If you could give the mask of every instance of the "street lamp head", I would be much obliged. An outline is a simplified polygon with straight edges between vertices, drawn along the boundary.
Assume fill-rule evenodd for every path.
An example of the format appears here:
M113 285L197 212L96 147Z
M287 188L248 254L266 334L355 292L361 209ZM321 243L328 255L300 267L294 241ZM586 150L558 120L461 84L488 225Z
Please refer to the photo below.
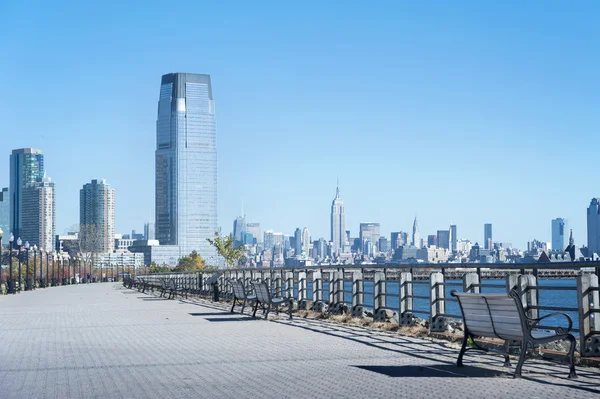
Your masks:
M18 247L21 247L22 245L22 241L20 237L18 239L17 237L17 242L16 242Z
M38 249L38 248L36 244L34 244L33 249L33 251L37 251Z
M29 250L30 246L29 242L27 241L26 241L24 246L27 251Z
M0 228L0 241L2 239L3 235L3 231L1 227Z
M9 237L9 241L12 247L12 243L14 242L14 236L12 232Z

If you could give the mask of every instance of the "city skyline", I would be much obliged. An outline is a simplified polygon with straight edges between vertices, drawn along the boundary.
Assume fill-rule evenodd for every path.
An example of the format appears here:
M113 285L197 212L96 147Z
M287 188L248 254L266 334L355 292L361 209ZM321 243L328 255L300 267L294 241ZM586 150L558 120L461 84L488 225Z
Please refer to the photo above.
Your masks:
M328 237L332 184L337 174L343 183L347 228L356 236L361 222L378 221L383 235L393 231L410 231L413 215L418 213L422 238L456 222L460 237L483 243L482 224L488 221L494 225L494 238L522 248L532 239L551 241L549 221L559 215L569 221L577 246L587 243L584 207L598 195L585 172L595 162L592 154L581 151L580 142L593 148L598 143L596 107L599 91L595 73L599 64L594 5L547 6L534 27L524 22L537 6L531 3L517 8L498 4L460 9L442 5L433 16L427 6L388 3L384 8L292 6L294 18L279 7L239 5L240 15L227 19L247 35L241 35L224 26L200 26L175 20L176 10L138 9L125 4L116 17L100 6L77 6L66 15L50 4L7 6L5 22L0 28L3 54L14 62L0 64L1 88L15 97L1 100L0 115L5 123L2 155L7 159L11 148L40 147L57 187L57 233L77 222L78 191L82 183L99 176L108 179L119 194L115 230L125 232L154 220L154 165L157 77L174 70L209 73L215 85L219 128L219 226L227 234L243 192L249 219L274 230L292 232L296 226L307 226L315 237ZM532 184L542 184L544 175L575 188L551 191L532 189ZM226 15L226 7L212 4L201 11L214 22ZM566 162L551 161L545 154L557 152L579 154ZM552 32L566 18L578 21L561 34L560 42ZM291 173L294 157L304 158L303 180ZM158 32L151 22L159 10L170 30ZM0 187L9 187L6 171L0 175ZM201 39L204 44L201 52L189 51ZM392 169L398 156L406 168ZM313 20L316 9L328 23ZM128 36L134 18L138 35ZM189 4L190 13L199 12L199 5ZM356 45L365 49L361 57L356 57ZM398 173L402 180L401 190L394 182ZM30 109L36 109L36 118L29 117ZM274 29L281 33L275 38L269 33ZM155 54L150 63L145 54ZM530 173L539 177L532 183Z

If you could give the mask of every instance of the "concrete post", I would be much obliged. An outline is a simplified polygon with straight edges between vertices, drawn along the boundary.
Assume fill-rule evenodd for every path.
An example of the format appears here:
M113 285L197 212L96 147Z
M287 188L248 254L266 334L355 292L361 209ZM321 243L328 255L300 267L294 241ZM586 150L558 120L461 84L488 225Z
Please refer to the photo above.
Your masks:
M334 306L337 302L337 272L333 271L329 271L329 287L328 300L330 308Z
M322 272L320 271L314 271L312 274L312 296L313 302L322 301L323 297L322 298L323 293L322 288L323 290Z
M363 273L360 271L353 271L352 294L352 305L353 309L359 306L364 306L364 286Z
M524 308L530 318L538 318L538 310L533 308L537 306L537 280L534 275L525 274L518 277L518 281L519 291L521 296L521 300Z
M510 272L510 273L506 275L506 291L508 295L513 289L518 289L519 285L518 281L519 277L519 274L515 272Z
M386 308L386 290L385 273L381 271L374 272L374 315L378 309Z
M582 356L600 356L600 314L593 311L600 308L600 304L599 297L600 297L598 276L594 274L584 274L577 277L577 292L579 316L580 342L580 351Z
M298 301L302 301L307 299L307 278L306 280L307 275L306 272L299 272L298 275Z
M413 292L412 277L412 273L408 272L402 272L400 275L400 295L399 299L400 305L400 314L401 316L407 313L412 313L413 309L413 297L412 299Z
M285 274L285 278L286 296L284 297L291 299L294 297L294 273L291 271L286 271Z
M444 282L444 275L440 272L434 272L430 274L430 311L431 325L437 316L445 313L445 294L444 285L437 285Z
M468 272L463 275L463 292L478 293L482 292L481 291L480 287L477 285L481 283L480 282L479 275L475 272Z
M281 273L278 277L277 274L274 278L274 286L273 293L270 294L278 297L281 297L282 295L282 278Z

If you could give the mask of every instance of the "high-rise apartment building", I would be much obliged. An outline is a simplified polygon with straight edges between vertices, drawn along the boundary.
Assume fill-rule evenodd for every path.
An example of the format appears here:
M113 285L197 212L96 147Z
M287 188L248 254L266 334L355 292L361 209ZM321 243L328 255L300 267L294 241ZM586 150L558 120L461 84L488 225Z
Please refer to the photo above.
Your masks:
M332 202L331 211L331 233L332 253L339 254L343 250L346 236L345 215L345 208L343 200L340 198L339 183L336 192L336 196Z
M0 245L8 245L10 232L10 213L9 188L2 188L0 191L0 228L4 233Z
M492 240L492 225L491 223L487 223L485 224L484 225L484 249L493 249Z
M307 227L304 227L302 231L302 251L307 254L309 253L310 243L310 233Z
M593 253L600 255L600 199L596 198L593 198L587 210L587 238L589 257L592 257Z
M412 238L412 245L418 247L422 246L421 245L419 224L416 215L413 223Z
M450 227L450 234L451 248L450 248L452 252L456 252L457 250L457 240L458 242L457 233L457 226L453 224L451 224Z
M215 108L213 99L210 75L203 74L171 73L162 76L158 106L156 154L155 211L156 235L161 245L178 246L180 257L196 250L204 259L210 259L216 256L215 248L206 241L218 231L217 216L217 164Z
M566 235L568 230L567 225L567 220L561 218L557 218L552 220L551 224L552 240L552 250L557 251L564 251L567 245L567 240Z
M115 194L114 190L104 179L100 180L94 179L89 183L85 184L80 191L80 239L84 247L82 250L86 251L101 252L105 253L114 251L115 221Z
M300 228L296 228L294 235L294 247L296 257L301 255L302 247L302 231Z
M37 234L31 237L25 236L22 231L24 223L23 219L24 215L23 207L27 194L26 189L31 187L37 182L41 182L44 176L44 161L43 156L40 150L31 148L14 149L10 157L10 184L9 188L10 206L10 213L9 217L10 229L14 236L15 240L20 237L23 242L29 241L31 243Z
M54 247L55 225L55 187L51 179L44 175L42 181L36 182L23 190L22 212L23 210L21 235L28 241L31 246L35 245L45 250L52 250Z

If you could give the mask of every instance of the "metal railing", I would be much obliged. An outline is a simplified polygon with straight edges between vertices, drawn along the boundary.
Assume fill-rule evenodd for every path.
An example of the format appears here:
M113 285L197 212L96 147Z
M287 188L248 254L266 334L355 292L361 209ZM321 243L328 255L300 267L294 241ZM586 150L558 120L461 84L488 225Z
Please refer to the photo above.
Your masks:
M456 299L449 295L451 289L466 292L504 292L517 291L529 316L535 318L553 311L565 312L573 318L574 332L578 334L582 356L600 356L600 320L598 275L600 271L600 262L577 262L556 264L479 264L474 268L456 269L470 264L368 265L335 265L300 268L221 269L216 272L159 273L140 276L150 285L160 286L160 279L176 279L177 283L193 292L212 292L215 284L221 298L229 298L233 292L229 279L241 279L248 288L253 280L267 281L274 295L296 299L299 309L329 310L336 312L346 310L354 316L361 317L372 312L373 321L389 321L392 313L391 321L403 325L412 325L421 317L428 321L430 332L444 332L450 319L462 319ZM542 327L548 328L555 321L550 317L548 325Z

